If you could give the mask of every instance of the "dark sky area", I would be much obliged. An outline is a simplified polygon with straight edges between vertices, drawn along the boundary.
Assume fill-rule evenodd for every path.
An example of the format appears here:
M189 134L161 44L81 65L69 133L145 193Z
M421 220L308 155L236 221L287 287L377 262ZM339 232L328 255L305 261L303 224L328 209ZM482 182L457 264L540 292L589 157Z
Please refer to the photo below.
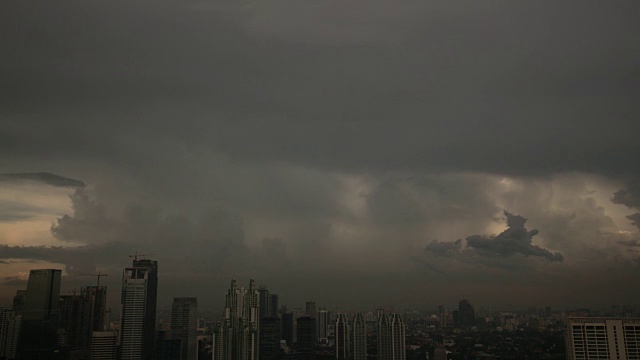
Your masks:
M160 307L174 296L198 296L202 306L220 310L231 277L245 284L250 276L279 294L282 302L296 308L309 299L332 308L363 309L386 304L401 308L456 304L464 296L479 306L586 306L637 304L640 267L640 40L640 2L592 1L351 0L9 1L0 2L0 301L9 302L16 289L25 288L29 268L64 268L63 291L94 282L86 273L106 271L111 300L117 305L122 270L136 251L160 262Z

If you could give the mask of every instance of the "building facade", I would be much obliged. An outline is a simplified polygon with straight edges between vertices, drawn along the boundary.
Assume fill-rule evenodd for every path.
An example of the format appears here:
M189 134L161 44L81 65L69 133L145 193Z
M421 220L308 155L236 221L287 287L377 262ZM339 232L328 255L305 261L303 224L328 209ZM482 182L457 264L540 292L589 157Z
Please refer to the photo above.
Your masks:
M335 331L335 359L340 360L346 360L350 358L350 329L347 317L347 314L342 313L338 313L336 318Z
M362 314L358 313L353 316L351 325L350 334L350 338L351 360L367 360L367 332L366 323Z
M181 360L197 360L198 349L197 348L197 324L198 320L197 309L197 298L193 297L183 297L179 298L174 298L172 305L171 325L172 337L181 340Z
M640 359L640 319L624 318L601 318L577 317L568 319L565 339L566 341L567 360L607 359L626 360L636 360Z
M379 314L378 327L378 360L406 360L405 339L405 326L401 315L396 313L389 314L385 313Z
M53 269L30 270L29 278L22 311L22 320L20 326L20 333L18 344L17 357L28 359L52 359L56 346L57 332L60 326L60 298L61 270Z
M121 305L120 338L119 359L124 360L152 360L154 348L156 313L157 285L157 261L134 259L132 267L126 268L123 274Z

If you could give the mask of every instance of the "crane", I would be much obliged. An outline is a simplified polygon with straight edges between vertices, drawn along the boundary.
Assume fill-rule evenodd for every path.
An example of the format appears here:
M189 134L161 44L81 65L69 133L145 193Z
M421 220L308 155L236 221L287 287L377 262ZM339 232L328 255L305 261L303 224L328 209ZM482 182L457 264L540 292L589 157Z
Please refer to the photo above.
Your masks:
M129 255L130 258L134 258L134 261L137 261L139 256L143 256L141 257L155 255L157 254L153 254L147 253L149 254L144 254L136 252L132 255Z
M108 276L108 274L100 272L96 272L98 273L82 274L80 275L91 276L97 277L97 286L99 286L100 282L100 278L104 276Z

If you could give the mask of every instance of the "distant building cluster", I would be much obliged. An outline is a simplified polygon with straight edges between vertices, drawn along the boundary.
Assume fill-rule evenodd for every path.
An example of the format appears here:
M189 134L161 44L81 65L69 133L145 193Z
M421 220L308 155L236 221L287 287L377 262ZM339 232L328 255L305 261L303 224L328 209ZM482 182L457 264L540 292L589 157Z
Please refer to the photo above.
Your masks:
M52 269L31 270L26 289L17 291L11 306L0 307L0 360L59 360L331 360L384 360L433 359L440 360L517 358L536 359L565 358L569 360L605 359L640 360L640 319L631 317L639 313L635 307L612 307L609 312L581 309L571 312L553 312L550 307L532 308L528 311L508 312L476 311L468 299L462 299L454 310L449 311L442 305L432 312L396 312L389 306L366 312L347 313L316 306L314 301L305 302L304 307L289 309L280 303L278 296L251 279L246 289L232 280L225 294L225 306L219 318L208 321L199 315L197 297L174 297L169 314L157 309L158 262L135 257L131 266L124 269L122 279L120 317L110 322L110 310L106 307L107 287L100 285L100 277L107 274L89 274L97 277L97 284L81 288L78 292L60 295L61 271Z

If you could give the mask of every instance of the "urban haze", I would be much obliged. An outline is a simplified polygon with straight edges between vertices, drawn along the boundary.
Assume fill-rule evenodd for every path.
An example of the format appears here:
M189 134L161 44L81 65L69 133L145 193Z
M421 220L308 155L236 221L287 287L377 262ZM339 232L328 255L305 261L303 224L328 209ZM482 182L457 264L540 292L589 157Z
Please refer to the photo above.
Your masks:
M106 273L100 281L110 289L107 301L114 310L119 306L123 270L137 253L158 262L158 309L169 308L174 297L198 297L198 308L221 313L231 278L245 284L252 278L278 293L281 303L299 306L312 299L320 306L351 311L391 305L397 309L456 307L460 299L469 298L476 308L581 307L638 304L640 263L639 66L640 3L607 1L377 1L352 0L64 1L2 1L0 11L0 300L8 305L18 289L26 289L30 269L61 269L63 295L97 280L85 274Z

